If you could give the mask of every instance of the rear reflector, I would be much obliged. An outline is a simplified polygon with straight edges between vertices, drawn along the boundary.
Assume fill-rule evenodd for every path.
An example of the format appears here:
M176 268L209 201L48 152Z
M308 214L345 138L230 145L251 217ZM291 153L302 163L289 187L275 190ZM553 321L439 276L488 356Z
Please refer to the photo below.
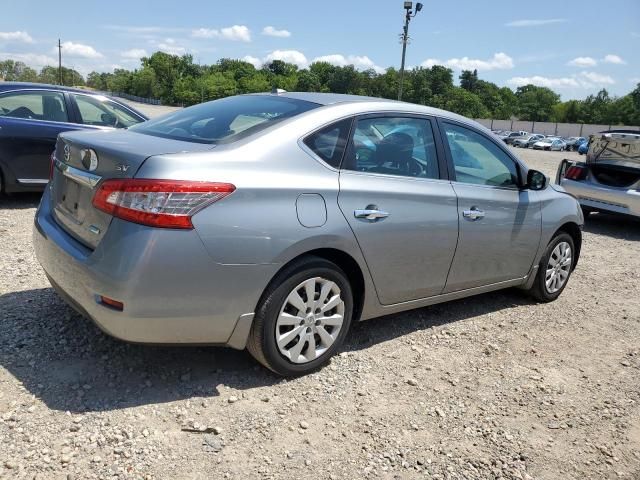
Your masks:
M571 180L581 180L586 178L587 170L585 167L577 165L571 165L565 170L564 177Z
M94 197L93 202L94 207L116 217L136 223L155 227L187 229L194 228L190 218L203 208L221 199L235 191L235 185L224 183L144 179L111 179L101 183Z
M114 309L121 311L123 311L123 303L115 300L108 297L102 296L99 297L101 303Z

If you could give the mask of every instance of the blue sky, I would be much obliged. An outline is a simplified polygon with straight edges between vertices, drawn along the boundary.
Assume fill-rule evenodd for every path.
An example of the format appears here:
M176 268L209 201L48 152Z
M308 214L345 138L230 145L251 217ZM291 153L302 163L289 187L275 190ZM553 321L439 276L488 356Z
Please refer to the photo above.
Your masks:
M137 68L140 56L159 50L180 54L189 53L202 63L211 63L222 57L243 58L258 65L275 57L305 66L317 58L337 64L353 64L360 68L399 67L401 48L398 38L403 22L403 0L351 1L323 0L318 2L246 0L240 2L204 0L167 1L113 0L106 2L71 0L4 0L0 22L0 59L21 60L35 67L57 63L56 42L62 38L64 64L86 74L92 70L109 71L116 67ZM478 69L481 78L514 88L529 82L553 88L565 99L583 98L605 86L612 94L627 94L640 80L640 0L577 1L543 0L528 3L470 0L424 1L424 9L411 21L407 66L442 64L452 67L457 77L461 68Z

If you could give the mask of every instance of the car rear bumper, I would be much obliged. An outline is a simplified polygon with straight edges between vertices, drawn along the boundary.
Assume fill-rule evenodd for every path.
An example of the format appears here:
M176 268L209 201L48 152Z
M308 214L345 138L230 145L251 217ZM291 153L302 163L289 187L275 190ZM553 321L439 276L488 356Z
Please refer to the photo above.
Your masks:
M88 249L67 234L56 222L51 214L50 197L47 189L36 214L33 236L34 247L39 261L54 287L74 308L90 318L105 332L122 340L143 343L180 344L220 344L244 348L253 311L266 285L277 269L277 265L225 265L214 262L205 249L195 230L157 229L114 219L103 239L95 250ZM101 295L124 303L123 311L118 311L100 302Z
M588 181L576 181L563 178L560 183L566 190L577 198L581 206L609 212L635 216L640 218L640 191L636 190L615 188L598 185Z

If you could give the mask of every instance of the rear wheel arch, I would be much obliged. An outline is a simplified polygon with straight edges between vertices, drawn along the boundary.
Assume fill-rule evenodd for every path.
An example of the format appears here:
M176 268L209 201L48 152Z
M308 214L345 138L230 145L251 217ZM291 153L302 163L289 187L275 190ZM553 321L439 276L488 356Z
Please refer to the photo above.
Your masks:
M302 259L312 257L322 258L331 262L341 269L346 275L351 287L353 294L353 321L358 321L363 310L365 295L365 284L364 275L362 269L356 260L349 254L341 250L333 248L320 248L318 249L310 250L293 258L281 267L272 278L266 287L258 303L258 306L263 301L265 294L271 290L275 284L280 283L287 274L292 265L299 263Z

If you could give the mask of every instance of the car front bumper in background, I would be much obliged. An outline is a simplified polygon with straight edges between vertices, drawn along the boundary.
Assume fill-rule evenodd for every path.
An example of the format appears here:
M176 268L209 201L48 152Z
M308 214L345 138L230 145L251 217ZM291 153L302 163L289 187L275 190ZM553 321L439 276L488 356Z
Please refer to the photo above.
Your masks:
M90 318L105 332L122 340L145 343L180 344L222 344L243 348L256 304L265 287L277 269L277 265L225 265L214 262L205 249L196 231L152 228L114 219L104 237L95 250L88 249L67 234L52 217L49 192L47 188L36 214L33 241L37 257L55 289L77 310ZM100 296L105 296L123 303L123 310L119 311L100 302Z
M602 186L586 181L576 181L563 178L559 184L577 198L581 206L616 213L640 217L640 191L631 189L626 189Z

